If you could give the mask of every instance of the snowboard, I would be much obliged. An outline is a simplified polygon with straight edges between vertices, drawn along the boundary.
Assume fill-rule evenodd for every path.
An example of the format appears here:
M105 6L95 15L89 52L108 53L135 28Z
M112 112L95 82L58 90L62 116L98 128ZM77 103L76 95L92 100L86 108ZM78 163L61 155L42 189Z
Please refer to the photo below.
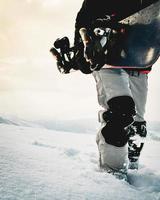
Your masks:
M103 63L108 65L108 68L112 67L117 68L147 68L151 66L158 60L160 53L160 18L159 13L160 15L160 1L155 3L136 12L132 14L127 17L125 16L121 16L121 20L118 22L117 26L113 23L111 23L113 20L109 15L107 20L100 20L95 24L98 28L93 30L95 38L92 33L92 41L94 44L96 50L97 47L97 51L105 54L103 58L101 56L99 60L104 59ZM87 34L87 30L83 27L80 31L81 37L85 47L85 41L89 42L90 38ZM109 22L109 24L113 24L116 26L111 28L106 26Z
M90 37L87 32L87 29L81 28L79 32L82 39L77 47L74 46L70 47L70 43L68 37L59 38L54 42L54 47L49 50L57 60L57 67L60 72L65 74L70 73L71 70L80 70L82 73L89 74L93 72L102 68L126 68L148 70L158 59L160 55L160 1L152 0L145 4L146 5L142 8L139 7L131 10L129 8L129 12L123 13L116 21L116 27L118 24L118 28L121 34L117 34L117 30L114 30L114 27L107 27L107 23L102 26L93 29L92 35L96 36L92 40L93 44L91 44L94 49L94 55L91 60L92 61L87 61L84 56L84 51L85 41L89 42ZM126 25L129 20L132 23L128 26ZM122 25L122 29L119 29L119 25ZM139 22L137 24L137 20L142 20Z

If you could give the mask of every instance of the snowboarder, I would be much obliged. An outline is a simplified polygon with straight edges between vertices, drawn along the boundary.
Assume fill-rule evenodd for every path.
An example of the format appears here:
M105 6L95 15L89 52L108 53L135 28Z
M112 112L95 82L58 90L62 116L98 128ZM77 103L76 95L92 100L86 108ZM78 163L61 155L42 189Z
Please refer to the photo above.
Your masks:
M109 171L124 171L129 168L138 169L138 164L141 152L144 144L144 140L147 134L146 123L144 118L148 84L147 80L148 78L148 74L151 70L152 66L148 66L145 70L144 68L131 69L129 65L124 67L122 66L118 68L111 63L117 62L115 55L119 46L123 45L122 43L118 43L110 49L109 56L110 63L103 66L99 71L95 71L92 73L96 82L99 104L105 109L99 112L99 121L102 125L102 126L97 135L97 143L99 152L100 166L101 167ZM120 1L116 0L84 0L81 8L76 17L75 30L75 45L78 48L81 38L79 30L84 27L92 34L91 32L93 24L100 19L104 19L110 16L110 24L117 22L124 27L120 32L124 32L125 24L128 28L137 25L150 25L152 21L158 17L160 13L160 1L142 0L131 0L127 1L123 0ZM90 55L94 55L94 47L86 42L86 46L84 47L85 57L88 63L91 61ZM142 37L137 39L141 41ZM130 49L132 50L132 45Z

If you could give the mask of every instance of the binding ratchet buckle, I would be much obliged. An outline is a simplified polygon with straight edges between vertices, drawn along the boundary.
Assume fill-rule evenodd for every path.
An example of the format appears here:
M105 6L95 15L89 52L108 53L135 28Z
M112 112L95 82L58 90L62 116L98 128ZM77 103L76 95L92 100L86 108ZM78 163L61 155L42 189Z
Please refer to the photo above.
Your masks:
M57 63L57 67L60 72L61 73L65 74L70 73L70 70L75 67L74 50L74 48L72 47L70 47L70 43L68 37L62 37L64 38L59 38L53 43L54 47L51 48L50 51L52 54L56 59Z

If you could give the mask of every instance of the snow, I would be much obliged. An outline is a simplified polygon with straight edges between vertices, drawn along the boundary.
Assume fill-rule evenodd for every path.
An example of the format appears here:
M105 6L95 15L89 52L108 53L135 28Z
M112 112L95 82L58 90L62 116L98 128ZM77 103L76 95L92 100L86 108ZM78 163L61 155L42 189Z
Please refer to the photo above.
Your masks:
M51 130L41 127L27 127L20 125L8 124L0 122L0 182L0 200L83 200L116 200L114 199L123 200L160 200L160 157L159 153L160 147L158 132L151 132L151 133L146 141L140 162L140 168L138 171L130 170L128 175L129 179L129 183L123 180L119 180L112 175L100 170L98 166L98 153L95 141L95 134L83 133L75 133ZM156 135L156 137L151 136Z

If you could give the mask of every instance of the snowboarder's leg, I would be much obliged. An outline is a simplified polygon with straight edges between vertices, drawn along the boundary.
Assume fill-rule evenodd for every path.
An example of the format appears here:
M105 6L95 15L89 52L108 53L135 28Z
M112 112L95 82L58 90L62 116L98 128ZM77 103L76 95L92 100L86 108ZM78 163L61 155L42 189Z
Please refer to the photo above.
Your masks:
M98 97L99 104L105 108L104 112L99 114L99 120L102 124L102 128L100 130L97 135L97 143L99 151L100 157L100 166L108 170L120 171L121 170L126 170L128 162L128 148L127 144L128 140L128 132L126 128L128 126L133 122L133 117L135 113L135 106L130 90L129 85L128 74L122 69L103 69L98 72L94 72L93 74L97 83L97 87Z
M129 168L134 169L138 169L138 166L140 154L143 148L146 135L147 135L146 122L144 118L145 109L147 97L148 85L148 75L146 74L140 74L136 76L137 75L132 74L132 77L130 74L130 86L134 100L136 107L136 113L135 122L128 128L130 136L130 138L128 143L129 149L128 147L129 155L128 153L129 161L130 161Z
M109 106L108 110L102 113L99 113L100 118L100 122L103 123L103 126L99 132L97 138L97 142L99 150L100 156L100 166L103 168L108 169L108 168L116 171L119 170L125 170L127 169L128 159L128 153L127 148L128 148L127 144L128 140L128 132L127 128L134 120L133 121L133 117L135 114L135 108L133 99L129 96L118 96L120 97L115 97L108 101Z

